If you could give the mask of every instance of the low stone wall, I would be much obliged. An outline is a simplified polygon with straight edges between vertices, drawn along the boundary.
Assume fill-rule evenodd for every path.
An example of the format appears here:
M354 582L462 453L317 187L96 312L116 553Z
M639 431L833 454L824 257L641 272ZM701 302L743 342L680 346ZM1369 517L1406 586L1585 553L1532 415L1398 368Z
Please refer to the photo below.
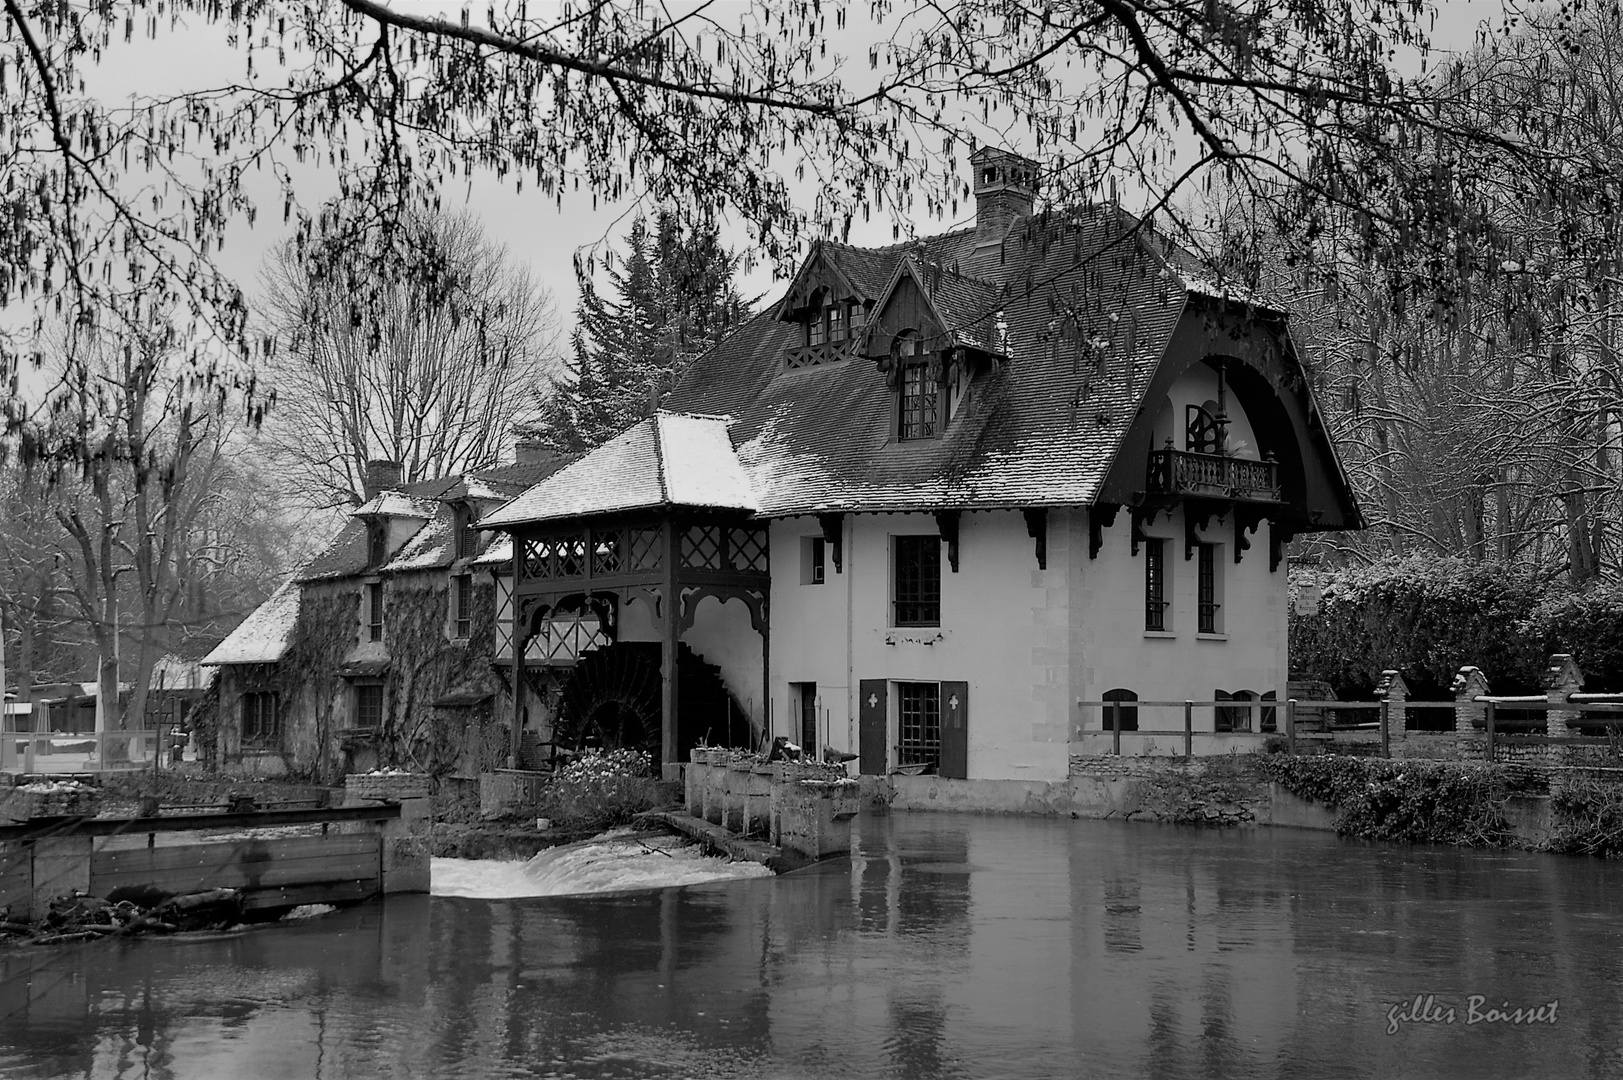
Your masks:
M764 763L731 751L701 749L692 752L692 760L685 770L685 802L689 814L743 837L755 836L814 860L850 851L850 823L860 804L860 785L835 767L791 762Z

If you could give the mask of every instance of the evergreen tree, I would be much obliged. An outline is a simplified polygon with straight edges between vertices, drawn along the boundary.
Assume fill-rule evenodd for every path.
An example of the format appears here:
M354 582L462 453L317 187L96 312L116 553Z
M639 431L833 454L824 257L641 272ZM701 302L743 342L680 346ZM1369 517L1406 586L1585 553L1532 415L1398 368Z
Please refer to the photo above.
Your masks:
M743 305L732 283L737 257L724 248L713 230L684 230L672 214L660 213L652 229L640 215L627 233L625 258L608 272L610 296L598 290L584 269L578 272L580 295L567 377L546 388L539 423L526 435L561 453L581 452L600 444L654 411L659 395L665 392L693 359L714 346L738 320Z

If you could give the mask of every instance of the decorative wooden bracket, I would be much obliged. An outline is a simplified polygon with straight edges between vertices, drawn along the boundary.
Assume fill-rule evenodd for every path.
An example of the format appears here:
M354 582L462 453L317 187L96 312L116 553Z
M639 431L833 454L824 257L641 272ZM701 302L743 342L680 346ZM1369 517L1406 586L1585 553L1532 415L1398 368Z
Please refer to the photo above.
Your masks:
M1120 504L1110 503L1098 503L1089 508L1089 560L1096 559L1103 543L1102 530L1114 525Z
M1029 536L1034 540L1035 556L1040 570L1047 570L1047 508L1027 508L1023 511Z
M830 551L835 573L843 573L843 513L824 513L817 516L825 542Z
M1185 557L1186 561L1193 558L1199 543L1198 532L1205 529L1214 515L1220 519L1222 515L1209 506L1200 506L1186 502L1184 508L1184 521Z
M935 512L934 516L941 539L948 544L948 560L951 571L956 574L959 569L959 534L960 512L956 510L944 510Z
M1149 538L1144 530L1147 525L1153 524L1158 512L1158 508L1152 504L1147 506L1135 506L1130 511L1132 530L1132 537L1131 554L1136 557L1142 544Z
M1233 560L1236 565L1242 561L1243 553L1250 548L1251 544L1246 534L1250 533L1254 534L1267 512L1261 508L1248 508L1242 505L1234 507L1234 551Z
M1270 526L1270 573L1277 571L1284 557L1284 547L1294 536L1293 530L1288 527L1271 521Z

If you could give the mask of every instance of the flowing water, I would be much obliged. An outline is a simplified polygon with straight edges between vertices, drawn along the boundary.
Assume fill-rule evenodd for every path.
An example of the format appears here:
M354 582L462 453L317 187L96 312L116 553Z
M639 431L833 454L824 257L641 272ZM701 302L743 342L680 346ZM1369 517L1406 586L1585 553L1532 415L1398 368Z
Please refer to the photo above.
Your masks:
M1107 822L903 814L863 819L857 853L786 876L587 895L401 897L237 934L0 951L0 1077L303 1078L489 1077L902 1078L1099 1077L1612 1077L1623 1073L1623 864L1530 854L1372 845L1290 830L1212 831ZM588 880L601 860L581 847L523 867L437 866L438 888L485 895L657 880L637 860L677 861L657 853L601 852L628 871Z

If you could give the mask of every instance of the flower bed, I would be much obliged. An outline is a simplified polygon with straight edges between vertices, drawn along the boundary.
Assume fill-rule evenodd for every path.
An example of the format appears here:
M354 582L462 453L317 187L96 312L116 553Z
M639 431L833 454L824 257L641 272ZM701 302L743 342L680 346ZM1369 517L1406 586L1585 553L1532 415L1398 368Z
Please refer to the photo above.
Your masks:
M404 770L380 770L367 773L349 775L345 777L346 796L359 799L394 801L413 798L424 798L430 794L430 778L423 774L412 773Z
M37 781L12 788L3 805L4 813L13 818L24 820L40 817L93 816L98 812L101 793L98 788L71 780L58 781Z

